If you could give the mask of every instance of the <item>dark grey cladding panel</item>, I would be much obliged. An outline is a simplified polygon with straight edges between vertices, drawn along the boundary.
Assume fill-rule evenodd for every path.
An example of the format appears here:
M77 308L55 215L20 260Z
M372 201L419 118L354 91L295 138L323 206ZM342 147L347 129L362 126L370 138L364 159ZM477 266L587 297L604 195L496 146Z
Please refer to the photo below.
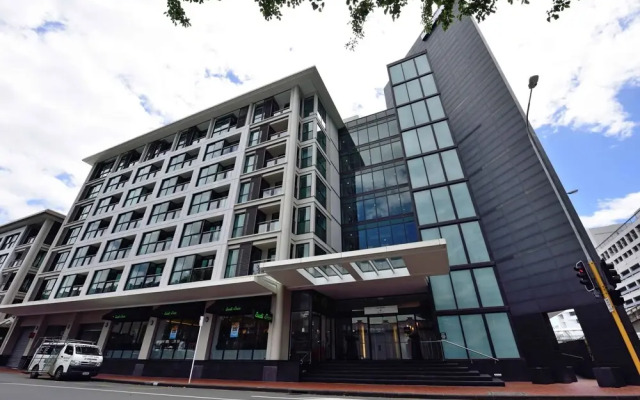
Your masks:
M452 131L458 144L461 161L468 177L487 241L497 265L499 276L513 315L559 310L596 302L579 284L572 267L577 260L585 259L578 242L536 155L526 132L525 120L476 28L470 19L451 24L446 33L438 26L426 41L418 39L409 54L427 51Z

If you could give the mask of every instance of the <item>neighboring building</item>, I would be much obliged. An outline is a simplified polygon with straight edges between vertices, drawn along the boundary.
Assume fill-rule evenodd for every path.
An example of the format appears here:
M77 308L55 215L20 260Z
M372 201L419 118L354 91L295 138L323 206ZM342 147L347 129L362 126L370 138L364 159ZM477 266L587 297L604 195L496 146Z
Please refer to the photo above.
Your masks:
M637 315L640 308L640 208L629 219L622 224L593 229L589 230L594 239L600 239L596 245L598 253L608 263L613 264L622 281L617 287L621 292L625 301L624 306L631 318L636 330L640 333L640 322ZM603 233L609 233L606 237Z
M550 317L550 321L558 342L566 342L576 340L584 339L584 334L578 320L574 310L565 310Z
M51 210L47 210L0 226L0 304L4 305L22 303L26 294L32 286L36 275L64 219L64 215ZM0 345L2 344L12 321L5 313L0 312Z
M529 135L524 116L473 21L465 18L444 32L439 28L414 44L406 58L388 65L390 84L385 90L388 110L343 122L316 69L310 68L87 158L93 167L22 305L3 305L0 310L19 316L0 352L3 357L29 357L38 338L51 335L93 340L105 349L105 371L134 374L185 376L194 356L200 377L298 379L299 363L347 360L453 359L513 380L529 379L528 366L558 367L562 358L546 313L574 307L597 362L622 366L630 379L636 376L604 305L585 291L574 276L573 265L585 257L566 212L584 241L587 235L535 137ZM596 251L587 243L592 258Z

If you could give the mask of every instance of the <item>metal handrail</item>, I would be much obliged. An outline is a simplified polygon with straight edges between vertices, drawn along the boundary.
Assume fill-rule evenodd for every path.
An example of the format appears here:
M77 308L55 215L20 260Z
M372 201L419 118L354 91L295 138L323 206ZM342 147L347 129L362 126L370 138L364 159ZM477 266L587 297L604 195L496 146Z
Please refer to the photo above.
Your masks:
M565 356L574 358L584 360L584 357L579 356L567 353L562 353L560 354Z
M440 340L432 341L421 341L421 343L441 343L445 342L452 345L456 346L480 355L487 358L491 359L498 363L499 359L493 357L478 351L472 349L462 345L443 339Z

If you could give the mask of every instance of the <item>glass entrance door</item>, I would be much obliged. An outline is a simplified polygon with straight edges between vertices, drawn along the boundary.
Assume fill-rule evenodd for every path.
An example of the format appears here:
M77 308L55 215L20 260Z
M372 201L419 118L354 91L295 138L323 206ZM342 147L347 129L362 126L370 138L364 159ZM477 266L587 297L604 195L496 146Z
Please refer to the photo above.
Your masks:
M396 360L401 358L400 343L399 344L400 337L398 329L398 323L396 315L389 315L385 316L379 316L369 317L369 333L371 356L371 360Z

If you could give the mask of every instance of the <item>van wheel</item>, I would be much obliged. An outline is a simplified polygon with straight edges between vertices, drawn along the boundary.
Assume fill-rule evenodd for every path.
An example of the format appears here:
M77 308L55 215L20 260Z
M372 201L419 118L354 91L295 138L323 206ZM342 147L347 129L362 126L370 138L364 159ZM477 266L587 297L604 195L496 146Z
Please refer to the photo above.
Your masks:
M39 375L39 373L37 372L39 369L37 365L33 367L31 372L30 373L29 378L32 379L37 379Z
M61 366L57 368L54 374L54 379L58 381L62 380L63 376L63 367Z

